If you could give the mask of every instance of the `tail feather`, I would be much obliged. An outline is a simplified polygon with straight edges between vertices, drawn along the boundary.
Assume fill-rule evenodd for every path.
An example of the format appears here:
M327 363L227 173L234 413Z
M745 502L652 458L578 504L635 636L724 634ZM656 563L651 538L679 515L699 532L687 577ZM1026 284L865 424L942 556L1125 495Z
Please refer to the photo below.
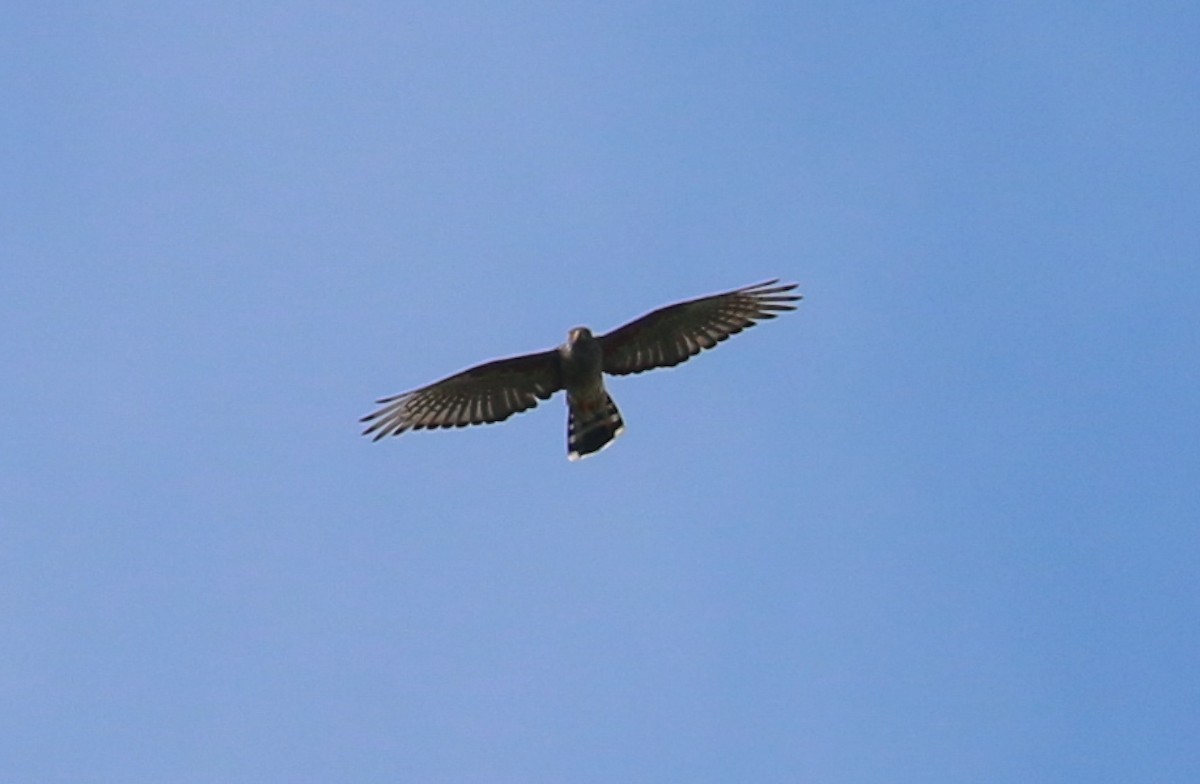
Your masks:
M574 401L568 400L568 459L575 461L601 450L624 431L624 423L620 413L611 397L605 392L603 404L588 407L577 405Z

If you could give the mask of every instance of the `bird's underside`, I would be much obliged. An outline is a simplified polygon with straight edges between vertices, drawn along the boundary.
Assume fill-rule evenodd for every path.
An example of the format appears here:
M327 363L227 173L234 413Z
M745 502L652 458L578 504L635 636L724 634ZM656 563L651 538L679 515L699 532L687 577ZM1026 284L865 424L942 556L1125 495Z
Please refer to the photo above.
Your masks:
M778 312L793 310L801 296L791 293L797 284L778 285L778 279L660 308L597 338L583 326L570 331L567 343L555 349L490 361L409 392L376 401L382 406L360 420L367 425L363 433L377 439L414 430L458 427L498 422L533 407L562 389L567 392L569 458L576 459L601 450L625 429L619 412L604 388L603 375L635 374L655 368L674 366L765 319L775 318Z

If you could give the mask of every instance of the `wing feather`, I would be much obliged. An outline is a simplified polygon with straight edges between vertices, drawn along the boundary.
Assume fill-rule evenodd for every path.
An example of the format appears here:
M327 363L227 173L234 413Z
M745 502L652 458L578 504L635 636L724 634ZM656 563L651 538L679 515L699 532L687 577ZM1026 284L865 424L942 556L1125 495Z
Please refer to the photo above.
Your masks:
M363 433L377 440L390 435L399 435L410 429L434 429L500 422L517 413L530 409L562 388L562 383L557 350L543 352L496 360L471 368L416 390L378 400L381 407L359 420L367 425Z
M778 312L794 310L792 303L801 299L800 295L788 293L796 289L796 284L778 285L778 278L727 292L687 301L660 308L599 338L604 352L604 372L619 375L642 372L653 368L674 366L754 325L760 320L775 318Z

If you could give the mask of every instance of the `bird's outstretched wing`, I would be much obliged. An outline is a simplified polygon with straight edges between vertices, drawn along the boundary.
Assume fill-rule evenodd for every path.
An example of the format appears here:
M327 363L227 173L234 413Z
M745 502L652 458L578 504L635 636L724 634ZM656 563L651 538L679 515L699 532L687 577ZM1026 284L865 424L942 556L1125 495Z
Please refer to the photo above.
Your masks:
M764 319L775 318L775 312L796 309L789 303L802 299L799 295L786 293L796 289L796 284L775 285L780 282L776 279L728 292L687 301L664 307L616 329L600 338L604 357L604 372L616 375L637 373L654 368L674 366Z
M492 361L466 370L425 387L376 401L383 406L360 420L368 425L362 433L378 440L389 435L399 435L409 429L462 427L467 425L499 422L514 414L530 409L562 388L557 351L548 351Z

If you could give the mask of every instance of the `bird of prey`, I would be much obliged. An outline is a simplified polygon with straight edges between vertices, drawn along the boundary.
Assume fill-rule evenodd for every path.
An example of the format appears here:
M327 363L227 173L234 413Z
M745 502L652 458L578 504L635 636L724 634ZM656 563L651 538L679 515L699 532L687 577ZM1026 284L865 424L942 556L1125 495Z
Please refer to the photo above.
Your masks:
M726 292L674 304L651 312L602 336L594 336L586 326L571 329L566 344L546 351L491 361L471 368L421 388L377 401L382 407L359 420L368 425L363 432L376 440L412 429L437 429L498 422L531 408L565 388L568 411L568 458L574 461L603 449L625 430L622 417L605 388L602 374L623 375L676 365L764 319L775 318L776 312L794 310L800 295L790 293L797 284L782 284L776 279Z

